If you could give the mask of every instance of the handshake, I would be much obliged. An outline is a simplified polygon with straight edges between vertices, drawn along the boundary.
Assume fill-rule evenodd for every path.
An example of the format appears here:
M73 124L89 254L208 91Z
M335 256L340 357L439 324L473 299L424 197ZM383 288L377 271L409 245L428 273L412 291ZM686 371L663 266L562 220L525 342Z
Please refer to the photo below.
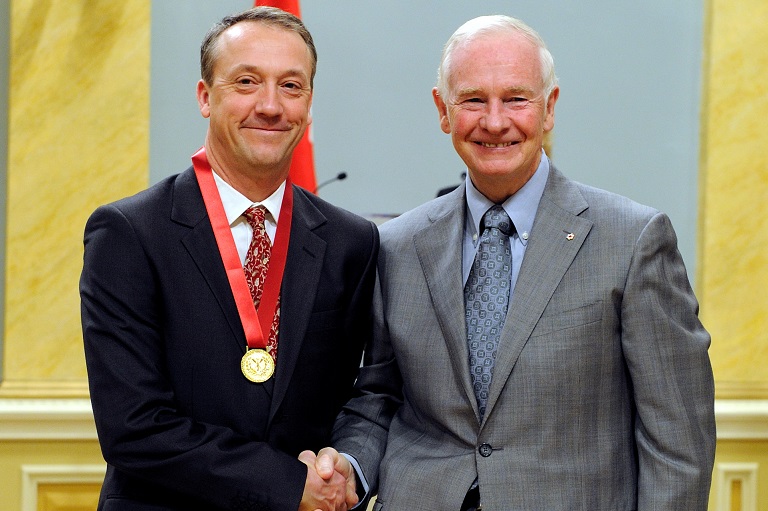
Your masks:
M355 472L349 460L338 453L335 449L327 447L320 450L316 456L312 451L303 451L297 458L308 466L306 482L299 511L347 511L357 504L359 500L356 489L357 484Z

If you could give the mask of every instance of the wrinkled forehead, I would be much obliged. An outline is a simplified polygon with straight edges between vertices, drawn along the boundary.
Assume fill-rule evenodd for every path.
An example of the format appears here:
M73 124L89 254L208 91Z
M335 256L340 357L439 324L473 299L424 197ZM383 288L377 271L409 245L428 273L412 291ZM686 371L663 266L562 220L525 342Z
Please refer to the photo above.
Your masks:
M456 85L456 77L461 76L471 80L474 73L482 72L490 65L507 68L510 72L519 76L521 73L535 75L537 84L543 85L543 74L540 50L539 46L521 33L495 30L476 33L469 35L456 43L445 62L443 71L449 91Z

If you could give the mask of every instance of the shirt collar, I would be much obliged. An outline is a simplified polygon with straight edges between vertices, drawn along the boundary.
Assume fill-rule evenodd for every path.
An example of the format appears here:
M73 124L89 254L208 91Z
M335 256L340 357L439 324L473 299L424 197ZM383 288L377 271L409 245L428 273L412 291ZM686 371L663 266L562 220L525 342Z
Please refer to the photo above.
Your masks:
M277 224L286 184L284 180L274 193L261 202L252 202L220 177L216 172L212 172L224 208L228 223L231 227L237 221L247 209L253 205L263 205L271 215L276 225Z
M541 197L542 197L549 173L550 165L548 158L542 149L542 155L540 163L535 173L523 187L505 201L502 206L509 216L515 226L516 231L523 246L527 244ZM466 180L466 192L467 210L469 214L468 223L471 227L473 236L479 234L480 222L485 212L495 204L475 188L468 174Z

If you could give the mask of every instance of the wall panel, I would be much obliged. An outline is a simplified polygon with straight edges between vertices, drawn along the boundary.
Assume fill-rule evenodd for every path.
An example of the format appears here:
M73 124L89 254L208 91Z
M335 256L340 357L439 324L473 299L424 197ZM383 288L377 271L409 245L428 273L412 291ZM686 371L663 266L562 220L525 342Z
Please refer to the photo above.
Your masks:
M148 183L150 0L73 0L65 2L15 0L11 2L10 100L8 126L7 209L3 356L4 368L0 396L27 395L39 396L86 395L85 372L79 317L78 279L82 263L82 235L86 218L97 205L140 190Z

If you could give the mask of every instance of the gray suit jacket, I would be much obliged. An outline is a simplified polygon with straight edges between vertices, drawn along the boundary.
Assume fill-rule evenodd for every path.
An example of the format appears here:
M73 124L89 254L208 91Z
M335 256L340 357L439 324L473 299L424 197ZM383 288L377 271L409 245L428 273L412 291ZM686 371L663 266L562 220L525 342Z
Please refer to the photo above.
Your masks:
M368 480L379 489L378 510L458 510L468 488L477 477L484 510L706 510L715 448L713 378L707 351L711 339L697 318L698 305L689 284L672 225L664 214L613 194L576 183L552 168L533 227L503 332L492 380L486 415L480 423L469 373L461 266L465 203L465 186L382 225L375 298L376 338L357 383L358 396L349 402L337 421L334 434L336 448L357 457Z

